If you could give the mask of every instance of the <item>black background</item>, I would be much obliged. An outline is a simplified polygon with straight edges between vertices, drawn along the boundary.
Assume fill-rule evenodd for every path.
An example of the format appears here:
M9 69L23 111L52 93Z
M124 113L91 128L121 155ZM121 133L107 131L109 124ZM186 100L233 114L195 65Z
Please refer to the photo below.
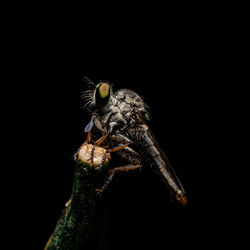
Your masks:
M82 91L87 90L83 79L85 75L94 82L107 81L113 84L114 91L121 88L130 88L141 95L150 108L152 120L148 123L173 166L187 193L189 201L186 207L182 208L170 204L168 191L157 176L146 165L142 170L118 175L111 184L108 196L109 209L108 234L109 249L119 249L152 247L158 249L173 247L177 249L199 247L209 244L218 237L217 232L207 232L209 223L208 215L213 212L207 208L211 202L205 193L204 170L208 172L207 159L202 158L199 152L204 150L197 147L197 139L204 141L210 135L202 126L207 109L207 101L211 93L216 87L212 85L211 73L218 70L214 63L214 37L209 37L209 27L196 21L190 22L176 21L166 26L137 25L131 29L125 25L109 29L104 25L98 31L83 25L78 30L66 25L58 26L56 22L45 27L42 22L23 30L18 28L15 32L15 39L11 39L10 46L13 54L9 58L12 68L10 75L16 77L10 77L12 98L8 100L13 107L9 115L16 121L12 123L12 132L10 165L14 162L12 148L17 151L15 156L21 164L15 164L14 187L14 203L15 219L22 219L13 232L25 232L23 239L29 238L28 247L32 245L31 249L43 249L71 193L74 175L74 162L72 156L85 139L84 129L90 118L89 113L81 109L84 104L80 97Z
M113 84L114 90L121 88L131 88L140 94L151 109L152 120L149 124L172 163L187 192L189 203L185 208L180 208L170 204L168 191L157 176L146 165L144 170L118 175L111 186L108 196L109 203L108 240L109 249L123 248L154 246L157 250L164 245L182 246L193 245L201 231L202 220L199 216L197 204L199 204L200 196L199 188L195 185L200 169L195 169L193 159L194 155L193 150L195 127L197 126L193 111L195 92L194 85L197 80L195 76L197 64L192 61L188 63L184 52L165 55L164 51L157 51L147 52L146 48L134 48L128 57L126 48L121 48L110 57L109 53L103 57L99 55L92 55L91 61L84 54L79 54L80 61L70 55L63 59L54 58L53 64L49 61L41 73L43 81L39 80L39 94L35 96L36 113L27 133L33 132L35 139L32 143L32 156L35 162L32 168L35 191L31 190L31 196L36 195L34 218L39 226L38 244L43 245L49 237L62 210L71 193L74 174L74 163L72 156L79 146L85 139L84 129L90 118L89 114L79 108L84 104L80 99L81 91L87 89L82 77L87 76L94 82L107 81Z
M83 64L82 70L69 72L67 68L58 70L62 75L57 79L50 79L51 85L57 82L58 88L52 90L46 82L44 92L51 92L45 95L45 99L41 95L41 102L46 102L40 106L42 114L34 121L37 128L37 143L35 147L38 151L40 160L36 162L34 173L36 186L41 197L38 201L42 214L40 224L44 230L39 234L41 244L45 242L53 229L64 205L71 193L74 170L74 163L72 156L79 146L85 139L84 128L89 120L90 115L79 108L84 105L79 98L81 91L85 89L85 85L82 79L85 74L96 83L103 79L113 83L114 89L131 88L141 94L151 109L152 120L150 123L151 127L172 163L187 192L189 203L185 208L179 208L169 203L168 191L157 176L145 165L145 170L132 172L117 176L112 184L108 195L109 205L109 221L108 242L110 249L116 249L118 244L122 243L123 247L156 245L169 244L183 244L182 240L192 242L192 237L185 238L185 231L193 230L194 235L199 231L193 227L196 206L200 197L195 197L195 179L199 177L199 172L195 171L193 164L193 136L195 124L192 111L192 83L183 86L179 81L184 81L183 77L176 81L177 72L171 72L168 66L163 74L150 71L146 64L144 69L138 68L136 63L132 69L128 60L127 65L122 64L120 69L112 63L109 67L86 69ZM177 240L182 237L181 243ZM49 74L49 78L55 74Z

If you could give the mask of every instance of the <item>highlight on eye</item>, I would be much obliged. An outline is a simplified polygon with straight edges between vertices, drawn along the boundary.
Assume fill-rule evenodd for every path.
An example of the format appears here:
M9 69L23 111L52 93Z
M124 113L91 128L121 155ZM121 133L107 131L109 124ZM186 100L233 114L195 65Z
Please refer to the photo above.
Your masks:
M105 106L108 103L110 95L110 85L108 83L102 82L97 85L95 90L94 93L94 97L95 103L97 108L101 108Z
M110 88L108 84L106 83L101 83L99 87L99 93L101 98L106 98L109 94L109 88Z

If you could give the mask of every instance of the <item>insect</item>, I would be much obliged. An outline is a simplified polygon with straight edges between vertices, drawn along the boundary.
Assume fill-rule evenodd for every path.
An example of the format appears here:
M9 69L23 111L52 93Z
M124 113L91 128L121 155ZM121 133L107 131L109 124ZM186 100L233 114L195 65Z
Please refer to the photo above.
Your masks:
M79 161L83 163L87 166L97 171L107 170L103 168L109 164L111 157L110 153L115 152L122 150L127 147L130 143L107 149L107 145L103 146L101 145L108 136L108 132L99 139L97 141L91 142L91 134L92 133L88 132L86 141L83 144L79 149L74 156L74 159ZM116 173L126 171L137 169L142 167L142 165L136 164L131 164L127 165L110 168L108 168L105 182L101 188L97 188L96 191L99 196L101 196L110 183L114 177ZM88 171L87 169L84 170Z
M175 197L176 201L182 205L186 205L187 201L184 190L175 172L168 159L161 148L147 124L149 117L148 107L147 106L139 95L132 90L128 89L121 89L115 92L113 92L111 85L105 82L101 82L96 85L87 78L86 79L89 85L90 89L82 93L84 94L81 96L87 100L85 107L88 106L91 112L91 120L85 129L85 133L91 131L95 134L109 134L109 145L120 145L126 143L130 143L131 145L124 148L117 152L120 156L132 164L139 165L144 165L147 161L153 166L155 170L161 177L169 189L172 196Z

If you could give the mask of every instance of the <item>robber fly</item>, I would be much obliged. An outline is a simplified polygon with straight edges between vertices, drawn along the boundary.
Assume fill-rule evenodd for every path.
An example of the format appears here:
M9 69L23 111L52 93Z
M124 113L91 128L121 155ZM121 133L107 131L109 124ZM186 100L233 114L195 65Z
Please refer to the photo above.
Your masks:
M96 85L87 78L86 79L90 87L90 89L84 92L82 97L87 100L86 104L91 112L91 119L85 129L85 132L94 131L98 131L102 134L109 133L110 145L117 145L126 143L132 143L133 148L128 146L118 152L121 156L123 158L133 164L140 165L145 164L145 159L149 160L151 164L155 166L156 171L162 178L171 192L171 195L175 197L176 201L183 205L187 204L187 199L183 188L168 159L161 148L147 124L149 117L148 108L140 96L130 89L121 89L115 92L113 92L111 85L105 82L101 82Z

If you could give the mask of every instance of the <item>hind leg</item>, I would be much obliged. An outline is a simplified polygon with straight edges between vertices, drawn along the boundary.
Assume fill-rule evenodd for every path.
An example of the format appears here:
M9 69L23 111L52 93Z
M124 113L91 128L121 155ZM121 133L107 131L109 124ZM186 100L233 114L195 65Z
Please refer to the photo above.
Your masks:
M113 179L116 173L127 171L129 171L140 168L143 166L141 165L136 165L130 164L128 165L117 167L114 168L109 170L109 174L107 179L106 181L100 190L97 190L97 193L100 197L103 193L107 188L110 183Z

